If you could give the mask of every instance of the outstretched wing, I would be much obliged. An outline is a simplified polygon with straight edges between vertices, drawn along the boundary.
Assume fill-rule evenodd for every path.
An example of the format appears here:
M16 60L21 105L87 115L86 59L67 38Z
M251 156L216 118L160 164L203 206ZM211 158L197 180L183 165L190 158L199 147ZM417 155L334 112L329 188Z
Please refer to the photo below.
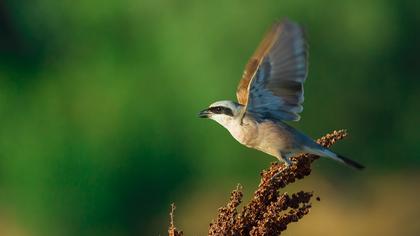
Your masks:
M307 60L308 52L303 30L297 23L287 20L274 24L262 41L254 54L248 62L241 80L237 89L237 96L238 102L246 107L247 111L252 113L263 119L268 118L292 121L297 121L301 118L298 114L303 110L302 104L304 100L303 91L303 84L307 76Z

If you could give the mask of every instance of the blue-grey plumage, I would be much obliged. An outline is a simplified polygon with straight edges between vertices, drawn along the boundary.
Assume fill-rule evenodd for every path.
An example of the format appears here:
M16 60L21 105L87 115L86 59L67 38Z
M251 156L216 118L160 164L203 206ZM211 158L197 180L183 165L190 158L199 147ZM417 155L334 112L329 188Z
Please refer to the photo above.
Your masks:
M356 162L341 156L317 144L314 140L282 121L296 121L300 119L299 113L303 111L303 84L307 76L308 60L308 49L303 30L299 25L286 19L274 25L264 38L246 66L244 73L237 89L237 98L239 103L231 101L221 101L213 103L199 114L200 117L213 119L227 129L235 139L245 146L256 149L271 155L289 164L291 155L302 153L309 153L321 156L325 156L361 170L363 166Z

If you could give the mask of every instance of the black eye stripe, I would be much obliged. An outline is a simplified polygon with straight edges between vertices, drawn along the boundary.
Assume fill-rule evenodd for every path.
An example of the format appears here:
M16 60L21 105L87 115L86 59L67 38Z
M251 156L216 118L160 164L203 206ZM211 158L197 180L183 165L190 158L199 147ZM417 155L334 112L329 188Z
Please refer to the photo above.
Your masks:
M226 107L218 106L214 107L209 108L210 111L215 114L223 114L231 116L233 116L233 113L231 109Z

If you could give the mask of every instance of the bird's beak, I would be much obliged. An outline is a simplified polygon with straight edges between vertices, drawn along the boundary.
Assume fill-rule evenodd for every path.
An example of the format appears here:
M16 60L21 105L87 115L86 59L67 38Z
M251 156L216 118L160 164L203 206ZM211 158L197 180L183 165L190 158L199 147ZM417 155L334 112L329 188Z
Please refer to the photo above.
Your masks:
M203 110L198 113L198 117L201 118L209 118L210 113L208 109L205 109Z

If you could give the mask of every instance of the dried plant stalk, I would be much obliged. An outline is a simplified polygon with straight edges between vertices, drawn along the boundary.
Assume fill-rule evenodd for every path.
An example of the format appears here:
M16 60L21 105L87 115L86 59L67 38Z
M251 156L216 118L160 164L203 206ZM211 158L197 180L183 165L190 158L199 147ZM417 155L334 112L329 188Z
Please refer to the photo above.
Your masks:
M237 214L237 208L241 202L243 196L242 191L242 186L238 185L237 187L231 194L230 200L225 207L219 208L219 212L217 217L215 221L210 224L209 231L209 235L233 235L234 233L232 226L234 225Z
M174 212L176 208L175 204L173 203L171 204L170 219L170 224L168 232L169 236L182 236L183 234L183 232L177 230L174 224Z
M303 178L311 173L311 163L315 160L319 158L319 156L308 154L301 154L303 155L298 155L291 158L292 165L287 168L283 163L272 163L270 167L262 172L261 176L261 180L257 190L254 192L254 196L250 203L245 207L235 222L234 229L238 235L248 235L252 231L253 227L257 226L259 221L263 220L264 213L267 211L268 206L279 198L279 194L278 190L295 181ZM317 140L318 143L325 147L329 147L337 141L342 139L347 136L346 130L341 130L337 131L334 131Z
M286 193L280 194L279 190L283 188L287 185L305 177L311 173L311 163L320 157L312 154L302 154L291 158L292 164L288 168L282 163L272 163L270 167L261 173L261 181L250 202L244 206L242 211L238 213L237 208L240 204L242 199L242 188L239 184L231 194L230 200L225 207L219 208L219 212L217 216L210 225L209 230L209 235L250 235L254 236L261 235L280 235L282 231L286 230L288 223L296 222L308 213L311 207L310 201L314 193L301 191L297 193L290 195ZM347 136L346 130L338 130L324 136L316 141L324 147L328 147ZM183 234L171 234L171 232L177 232L173 224L173 206L171 214L171 225L169 231L169 235L181 235Z
M290 196L285 193L280 196L276 201L271 203L267 208L267 211L263 215L262 219L258 221L256 226L250 231L250 235L276 235L280 233L278 232L284 231L289 223L298 221L301 218L308 213L311 206L309 202L312 196L312 193L302 191ZM289 209L287 208L292 208L287 214L281 215L283 211Z

